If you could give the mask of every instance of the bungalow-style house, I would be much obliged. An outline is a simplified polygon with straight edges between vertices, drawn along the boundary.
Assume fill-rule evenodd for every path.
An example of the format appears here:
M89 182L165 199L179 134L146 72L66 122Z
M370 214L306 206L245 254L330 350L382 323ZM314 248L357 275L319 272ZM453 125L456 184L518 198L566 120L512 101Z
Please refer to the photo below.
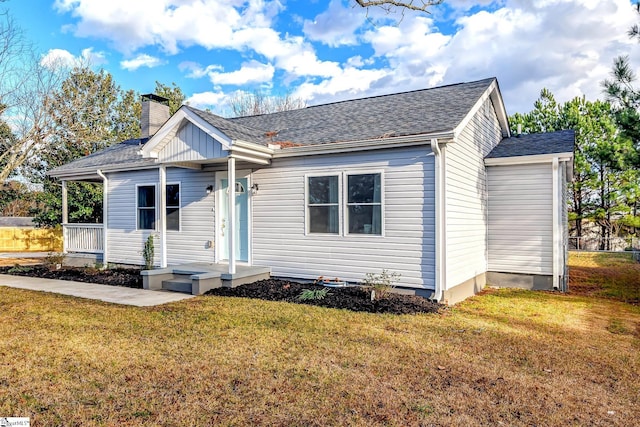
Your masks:
M384 269L402 274L398 289L452 304L478 292L485 285L565 290L566 286L567 220L566 188L572 172L574 134L570 131L512 136L497 79L490 79L314 106L291 111L228 119L184 105L170 118L166 101L153 95L143 96L142 139L125 141L50 171L50 175L65 181L96 181L104 183L104 225L67 224L66 207L62 210L67 252L101 252L104 262L143 265L142 249L149 235L155 235L155 269L144 273L146 286L200 293L213 286L232 285L266 275L310 280L322 276L355 282Z

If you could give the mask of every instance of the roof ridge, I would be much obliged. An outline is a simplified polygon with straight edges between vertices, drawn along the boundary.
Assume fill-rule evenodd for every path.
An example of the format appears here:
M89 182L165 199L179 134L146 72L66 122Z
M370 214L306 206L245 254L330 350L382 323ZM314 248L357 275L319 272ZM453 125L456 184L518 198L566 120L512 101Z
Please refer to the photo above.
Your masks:
M277 112L234 117L226 119L235 121L239 119L248 118L252 118L264 116L272 116L280 114L285 114L294 111L308 110L320 107L366 100L380 98L390 97L434 90L443 89L452 87L492 81L497 80L495 76L468 82L461 82L448 84L426 88L403 91L376 95L366 96L359 98L354 98L308 106L292 110L281 111Z

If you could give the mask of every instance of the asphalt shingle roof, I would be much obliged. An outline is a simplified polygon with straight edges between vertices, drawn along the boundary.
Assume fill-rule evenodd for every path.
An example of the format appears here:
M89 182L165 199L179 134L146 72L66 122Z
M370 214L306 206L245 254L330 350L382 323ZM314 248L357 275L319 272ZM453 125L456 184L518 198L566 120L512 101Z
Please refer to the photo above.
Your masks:
M575 139L575 132L572 130L565 130L561 131L533 134L524 134L503 139L489 154L486 158L498 158L560 153L573 152Z
M262 141L250 141L266 143L273 141L303 144L315 144L372 139L395 136L402 136L451 131L464 119L474 105L495 79L495 77L474 82L457 84L394 94L345 101L308 107L302 109L262 115L233 118L227 120L262 132ZM279 132L272 138L265 136L266 132Z
M115 144L104 149L56 168L49 172L50 175L55 176L65 172L83 170L95 170L106 167L126 164L127 166L136 167L144 166L154 164L155 159L149 158L145 159L138 153L148 138L143 139L134 139Z
M305 145L373 139L452 131L466 116L478 100L495 80L495 78L413 91L344 101L270 114L227 119L192 107L185 107L232 139L262 144L281 142ZM124 141L50 171L50 175L56 176L73 171L120 166L135 167L153 164L155 159L144 159L138 153L145 140Z

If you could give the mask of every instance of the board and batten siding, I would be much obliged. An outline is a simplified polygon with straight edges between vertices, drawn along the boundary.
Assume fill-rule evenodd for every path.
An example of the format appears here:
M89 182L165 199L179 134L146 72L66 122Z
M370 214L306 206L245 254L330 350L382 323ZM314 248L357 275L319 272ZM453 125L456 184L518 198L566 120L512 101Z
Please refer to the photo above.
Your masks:
M158 160L161 162L180 162L199 161L207 159L222 157L222 145L205 132L190 122L188 122L180 128L176 134L158 154Z
M487 189L484 159L502 138L502 131L491 100L487 99L467 124L454 142L447 144L446 151L446 272L447 290L488 271L487 270Z
M400 286L433 290L435 277L434 158L428 146L416 147L337 155L327 155L274 160L270 167L254 171L253 182L259 185L259 192L252 196L253 222L253 264L271 267L274 276L314 279L321 276L356 282L364 279L366 273L380 273L382 269L401 273ZM305 234L305 176L350 173L367 173L383 171L383 200L384 236L362 235L337 235ZM344 206L341 200L340 223L344 222Z
M552 196L552 167L550 163L538 164L493 166L488 166L489 218L489 232L488 247L489 271L497 272L548 275L552 274L553 251Z
M206 187L214 182L212 173L201 172L176 168L167 168L167 183L180 182L181 212L181 231L167 231L168 264L175 264L193 262L214 262L213 249L207 246L209 240L213 241L214 226L214 195L206 196ZM122 172L109 174L108 227L108 262L139 265L145 264L141 253L145 242L150 234L156 235L154 264L161 265L161 246L159 222L157 231L147 230L137 230L136 193L136 185L156 185L157 195L156 205L159 210L159 169ZM157 210L157 219L161 213Z

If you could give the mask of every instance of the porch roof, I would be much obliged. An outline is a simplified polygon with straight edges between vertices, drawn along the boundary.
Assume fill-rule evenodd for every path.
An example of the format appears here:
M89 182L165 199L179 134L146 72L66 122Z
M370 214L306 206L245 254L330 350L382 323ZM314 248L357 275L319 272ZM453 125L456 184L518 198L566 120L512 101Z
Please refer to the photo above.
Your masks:
M76 179L82 177L88 180L100 180L96 172L99 169L106 171L116 169L116 170L148 167L155 165L155 159L143 158L140 153L140 149L149 138L127 140L109 147L56 168L48 172L49 176L61 178L71 177Z

